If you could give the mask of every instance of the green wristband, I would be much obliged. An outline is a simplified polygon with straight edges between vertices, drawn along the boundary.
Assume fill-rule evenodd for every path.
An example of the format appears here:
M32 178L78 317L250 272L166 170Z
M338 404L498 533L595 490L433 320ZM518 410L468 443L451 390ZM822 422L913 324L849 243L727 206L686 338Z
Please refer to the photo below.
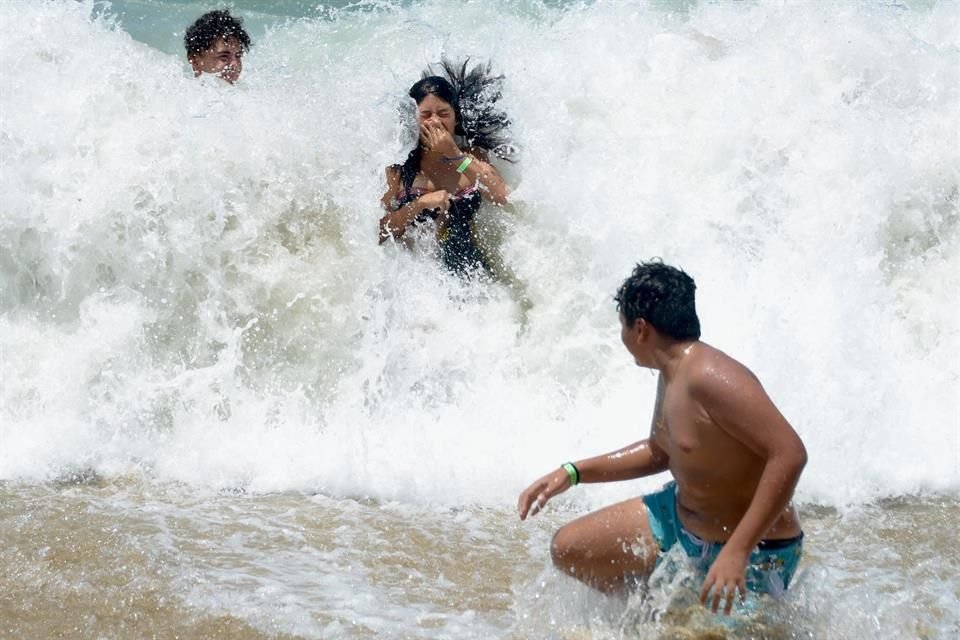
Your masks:
M571 486L574 486L578 484L580 480L580 475L578 470L573 463L568 462L561 465L568 475L570 482Z
M456 169L457 173L463 174L472 162L472 158L470 156L466 156L459 165Z

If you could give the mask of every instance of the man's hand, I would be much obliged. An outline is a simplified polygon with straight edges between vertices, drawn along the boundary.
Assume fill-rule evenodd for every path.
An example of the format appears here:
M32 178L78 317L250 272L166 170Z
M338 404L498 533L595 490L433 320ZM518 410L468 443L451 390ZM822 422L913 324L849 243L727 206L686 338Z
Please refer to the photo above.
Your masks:
M521 520L525 520L528 515L533 515L540 511L553 496L560 494L570 488L570 478L565 469L561 467L537 480L521 493L518 502L518 509Z
M742 602L746 592L745 573L750 554L735 550L724 545L708 572L700 593L701 604L710 608L713 613L717 613L721 598L725 599L724 614L731 615L734 597L738 596Z

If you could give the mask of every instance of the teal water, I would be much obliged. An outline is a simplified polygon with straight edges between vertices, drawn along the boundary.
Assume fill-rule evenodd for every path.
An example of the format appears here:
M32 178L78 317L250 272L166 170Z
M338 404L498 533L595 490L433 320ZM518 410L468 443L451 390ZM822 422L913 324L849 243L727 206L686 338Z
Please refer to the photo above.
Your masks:
M182 49L182 40L186 27L206 11L220 7L221 3L190 0L113 0L101 4L100 12L117 19L121 27L135 39L167 53L179 53ZM394 8L398 10L416 4L416 0L389 0L374 1L340 0L320 2L313 0L235 0L227 5L233 14L242 18L247 29L254 41L261 39L267 32L291 21L303 19L328 19L337 14ZM512 3L508 10L519 13L535 13L541 9L551 9L580 6L593 3L582 0L519 0ZM661 12L687 14L701 4L712 4L704 0L648 0L645 4ZM884 0L877 3L905 9L928 10L939 0ZM832 5L843 4L846 0L828 0L819 4L829 11ZM450 0L449 5L466 4L469 0ZM496 10L504 10L501 4Z

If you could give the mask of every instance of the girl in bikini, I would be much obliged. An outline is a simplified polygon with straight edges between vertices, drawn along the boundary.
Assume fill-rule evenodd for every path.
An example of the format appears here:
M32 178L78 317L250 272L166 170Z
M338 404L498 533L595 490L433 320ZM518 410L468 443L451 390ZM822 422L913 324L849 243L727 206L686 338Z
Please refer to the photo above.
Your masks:
M442 261L451 270L461 274L489 272L486 260L474 241L471 222L484 199L498 206L506 205L508 190L498 171L489 161L490 152L509 161L514 152L505 134L509 121L505 114L495 109L494 103L501 97L500 87L503 76L490 76L490 65L477 65L468 74L466 61L459 68L444 60L441 65L445 77L425 72L423 78L411 87L409 94L416 102L419 131L419 143L402 165L392 165L386 168L387 189L381 200L385 213L379 221L380 244L390 238L401 240L410 228L423 224L433 224Z

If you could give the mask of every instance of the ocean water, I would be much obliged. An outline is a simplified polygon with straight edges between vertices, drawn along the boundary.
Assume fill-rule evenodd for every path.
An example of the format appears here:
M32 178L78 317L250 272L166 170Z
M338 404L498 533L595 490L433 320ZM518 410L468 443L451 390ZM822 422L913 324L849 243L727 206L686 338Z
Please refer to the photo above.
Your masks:
M255 39L237 86L194 80L179 46L185 26L209 6L198 2L6 1L0 4L0 556L0 638L953 638L960 629L960 236L960 2L340 2L233 2ZM658 579L647 597L603 599L549 567L549 535L563 522L594 508L656 488L665 478L572 489L531 522L519 523L513 505L527 483L561 462L607 451L646 436L656 381L622 350L612 294L635 262L656 255L695 276L704 338L750 365L807 444L810 460L796 494L807 534L807 554L785 601L722 622L693 605L683 577ZM500 167L512 190L512 205L480 214L501 279L493 284L463 282L422 252L376 245L383 167L402 158L411 139L401 120L406 89L440 55L491 61L506 77L503 105L512 117L520 162Z

